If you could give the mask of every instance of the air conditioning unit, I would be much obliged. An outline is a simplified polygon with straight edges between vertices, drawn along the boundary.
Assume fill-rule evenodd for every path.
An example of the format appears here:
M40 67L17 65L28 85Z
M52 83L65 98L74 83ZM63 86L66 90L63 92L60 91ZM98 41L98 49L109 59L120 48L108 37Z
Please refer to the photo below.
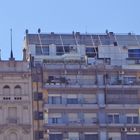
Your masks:
M135 127L131 127L130 130L131 132L135 132L136 130L136 128Z
M127 46L123 46L123 49L127 49Z
M127 128L123 127L125 128L121 128L121 132L127 132Z
M76 51L77 50L76 46L70 46L70 51Z
M140 64L140 60L135 60L135 64Z

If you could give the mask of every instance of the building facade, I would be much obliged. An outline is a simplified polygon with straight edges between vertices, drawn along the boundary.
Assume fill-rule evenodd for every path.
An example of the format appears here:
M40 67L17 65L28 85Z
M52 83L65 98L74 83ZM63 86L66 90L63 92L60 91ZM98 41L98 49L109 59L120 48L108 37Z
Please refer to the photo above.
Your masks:
M31 72L28 67L28 62L22 61L17 61L13 58L13 54L12 57L8 60L0 60L0 140L33 140L32 121L32 99L31 80Z
M140 140L140 62L140 35L136 35L131 33L125 34L116 34L112 32L107 32L104 34L81 34L78 32L70 34L41 33L39 29L37 34L30 34L27 29L24 44L26 59L30 61L30 65L32 69L32 85L34 101L33 102L33 109L34 115L33 119L34 131L34 140L103 140L133 140L131 139Z

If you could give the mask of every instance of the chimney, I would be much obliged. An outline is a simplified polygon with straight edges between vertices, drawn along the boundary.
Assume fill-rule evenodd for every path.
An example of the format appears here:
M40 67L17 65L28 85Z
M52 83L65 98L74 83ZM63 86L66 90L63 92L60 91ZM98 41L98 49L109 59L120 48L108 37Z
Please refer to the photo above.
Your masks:
M23 61L26 61L26 49L24 47L23 52Z
M29 33L28 29L26 29L25 32L27 35Z

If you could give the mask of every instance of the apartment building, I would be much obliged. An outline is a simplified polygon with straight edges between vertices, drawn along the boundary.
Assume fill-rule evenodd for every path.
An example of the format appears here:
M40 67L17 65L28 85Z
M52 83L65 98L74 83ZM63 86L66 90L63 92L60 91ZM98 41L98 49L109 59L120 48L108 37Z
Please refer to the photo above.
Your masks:
M14 59L12 51L11 52L11 56L9 60L0 60L0 140L33 140L32 121L32 100L31 81L31 71L29 70L29 66L28 62L20 60L20 61Z
M67 34L53 33L55 32L47 33L41 33L40 28L37 33L31 34L27 29L24 41L24 46L26 55L26 59L30 61L30 65L32 69L32 84L34 99L33 103L34 121L34 140L110 140L140 140L140 59L140 35L136 35L131 33L125 34L116 34L112 32L107 32L103 34L82 34L78 32L74 32Z

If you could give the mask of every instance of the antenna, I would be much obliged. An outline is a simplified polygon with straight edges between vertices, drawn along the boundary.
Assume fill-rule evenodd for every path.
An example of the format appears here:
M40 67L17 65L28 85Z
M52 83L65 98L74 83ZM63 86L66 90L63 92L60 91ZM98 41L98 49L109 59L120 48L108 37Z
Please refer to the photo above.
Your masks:
M0 50L0 61L1 59L1 48Z
M10 38L11 42L10 47L11 45L11 51L9 60L14 60L13 53L13 52L12 48L13 50L12 45L12 29L10 29Z

